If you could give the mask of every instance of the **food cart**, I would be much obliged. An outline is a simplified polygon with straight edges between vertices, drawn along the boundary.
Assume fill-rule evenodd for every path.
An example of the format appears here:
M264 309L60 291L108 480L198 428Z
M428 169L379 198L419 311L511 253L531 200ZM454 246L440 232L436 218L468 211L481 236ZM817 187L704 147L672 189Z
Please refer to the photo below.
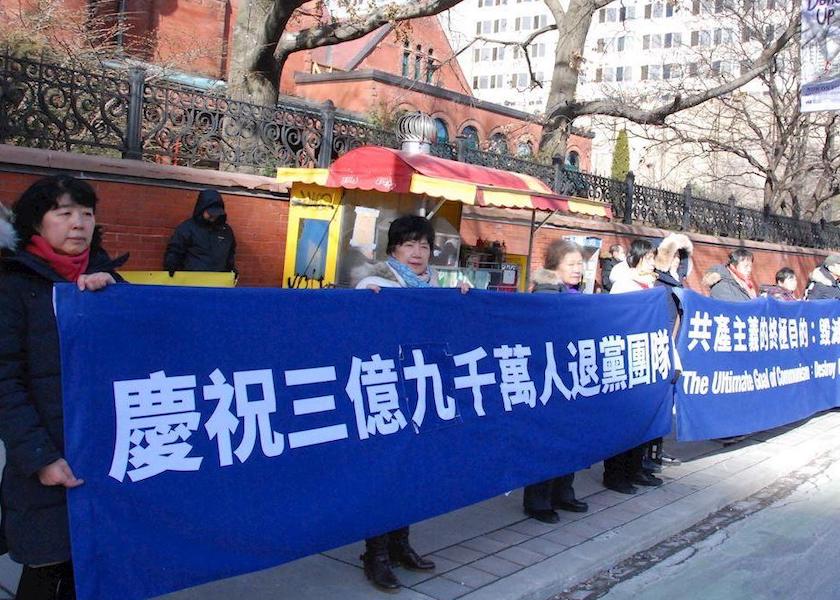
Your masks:
M459 232L463 206L490 207L531 211L531 244L536 231L556 212L574 212L607 218L611 217L609 206L594 200L558 196L544 183L536 177L439 158L424 153L373 146L363 146L347 152L327 168L279 168L277 174L278 182L291 183L283 287L350 287L354 280L354 271L367 262L384 260L388 226L395 217L409 212L432 219L437 235L431 263L437 272L441 285L451 285L458 280L467 279L478 288L525 291L527 285L529 257L511 255L490 243L482 248L463 249ZM538 222L537 211L546 215Z

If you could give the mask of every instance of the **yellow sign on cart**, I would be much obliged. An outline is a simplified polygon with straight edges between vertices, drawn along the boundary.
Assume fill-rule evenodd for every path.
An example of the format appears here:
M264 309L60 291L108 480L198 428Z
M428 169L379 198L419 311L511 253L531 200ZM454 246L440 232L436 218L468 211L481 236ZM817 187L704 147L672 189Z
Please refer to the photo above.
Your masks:
M197 287L234 287L236 283L234 272L196 272L178 271L171 277L167 271L119 271L119 273L127 282L135 284L148 285L188 286Z

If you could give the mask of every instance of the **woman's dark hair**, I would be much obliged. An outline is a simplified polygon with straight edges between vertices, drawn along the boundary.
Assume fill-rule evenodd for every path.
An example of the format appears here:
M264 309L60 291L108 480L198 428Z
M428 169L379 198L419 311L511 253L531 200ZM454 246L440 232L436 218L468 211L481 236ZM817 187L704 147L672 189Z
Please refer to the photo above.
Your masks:
M629 267L636 268L644 257L649 253L653 251L653 245L649 240L643 239L635 239L631 244L626 260Z
M14 225L20 240L21 247L25 246L33 236L37 234L37 230L47 212L57 207L59 198L67 193L75 203L95 210L97 201L96 194L91 185L84 181L68 175L57 175L38 180L23 193L12 208L14 215Z
M734 250L729 254L728 261L728 265L733 266L746 259L753 260L753 254L749 251L743 248L739 248Z
M576 243L566 240L556 240L549 245L546 251L544 259L544 268L550 270L556 270L559 266L565 256L574 252L583 254L581 247Z
M780 284L791 278L795 277L795 272L791 268L785 267L776 272L775 278L776 282Z
M406 215L397 218L391 224L388 231L388 242L386 251L389 255L399 246L409 241L416 241L427 240L430 246L434 247L435 233L434 228L429 220L423 217L415 215Z

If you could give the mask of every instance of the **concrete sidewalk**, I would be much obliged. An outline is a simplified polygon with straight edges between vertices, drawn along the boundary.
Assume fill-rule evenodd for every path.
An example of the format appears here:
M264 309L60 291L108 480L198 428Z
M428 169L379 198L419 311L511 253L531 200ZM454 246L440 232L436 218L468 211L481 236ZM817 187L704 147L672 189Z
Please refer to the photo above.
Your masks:
M543 600L690 526L723 507L755 493L778 478L809 463L818 456L840 446L840 413L830 412L793 425L757 434L724 450L718 442L678 443L666 440L666 450L684 461L681 466L664 468L665 486L643 489L635 496L621 495L601 487L601 464L580 473L575 482L576 493L590 504L590 512L583 515L561 512L561 523L549 525L524 517L520 490L412 526L412 545L438 564L433 573L416 573L397 568L396 573L406 587L397 596L406 600L519 600ZM389 597L371 587L365 579L359 559L364 544L357 543L277 567L164 596L168 600L228 600L232 598L287 600L348 600ZM0 586L11 588L8 569L0 562Z

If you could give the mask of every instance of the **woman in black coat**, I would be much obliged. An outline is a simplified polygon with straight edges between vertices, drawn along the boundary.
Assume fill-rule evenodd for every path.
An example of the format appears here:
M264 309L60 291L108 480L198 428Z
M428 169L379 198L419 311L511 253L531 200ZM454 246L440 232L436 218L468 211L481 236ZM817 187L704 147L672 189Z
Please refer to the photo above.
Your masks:
M583 269L582 249L575 243L563 240L554 241L548 248L544 261L544 267L536 271L533 278L534 284L533 293L579 293L577 288L582 281ZM573 487L574 473L570 473L542 482L524 487L523 501L525 513L535 519L550 524L557 523L559 519L556 509L578 512L585 512L589 509L587 504L576 499Z
M83 484L63 456L63 415L58 336L52 301L53 283L74 281L81 290L99 290L117 281L113 263L96 242L95 210L97 198L89 183L62 175L39 180L24 192L13 208L15 241L6 236L0 279L0 435L7 452L0 493L2 512L2 534L11 558L24 566L16 597L21 600L74 599L66 497L66 490ZM8 232L8 222L2 229Z

